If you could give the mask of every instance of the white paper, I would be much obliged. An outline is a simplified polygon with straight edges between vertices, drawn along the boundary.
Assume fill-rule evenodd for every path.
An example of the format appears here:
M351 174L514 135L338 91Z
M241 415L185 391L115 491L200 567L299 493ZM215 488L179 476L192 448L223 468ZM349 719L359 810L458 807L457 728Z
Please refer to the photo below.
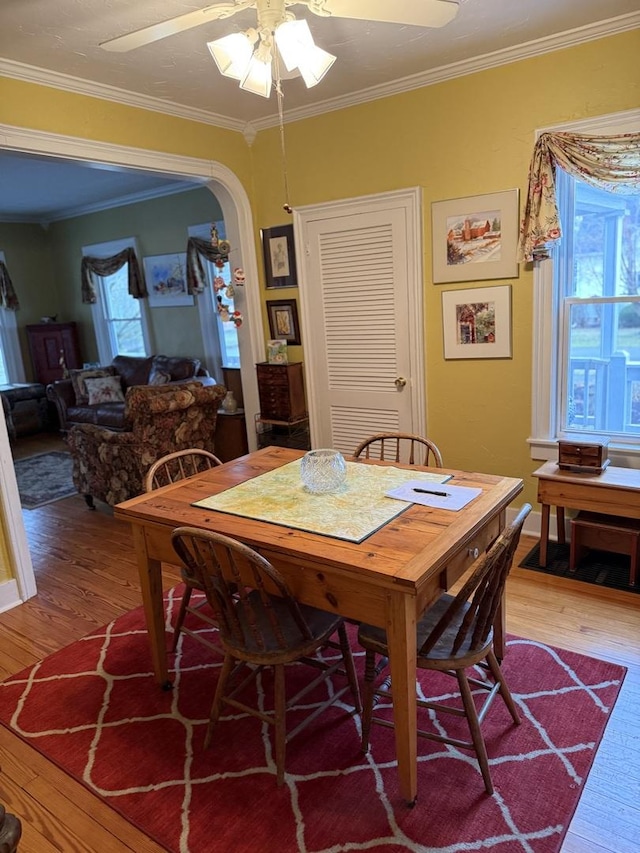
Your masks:
M409 502L445 510L458 511L482 493L482 489L458 486L447 484L431 484L422 480L411 480L385 493L389 497Z

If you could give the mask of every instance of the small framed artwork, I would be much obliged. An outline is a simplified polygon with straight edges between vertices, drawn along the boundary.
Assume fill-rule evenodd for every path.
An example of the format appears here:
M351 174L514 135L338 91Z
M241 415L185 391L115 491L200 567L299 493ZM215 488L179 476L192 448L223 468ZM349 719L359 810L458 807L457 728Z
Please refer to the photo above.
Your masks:
M187 292L186 259L186 253L177 253L164 255L147 257L143 258L144 271L150 307L193 306L195 297Z
M519 224L518 189L432 203L432 241L433 283L474 281L518 276L517 245Z
M266 285L268 289L274 288L297 287L297 277L293 231L293 224L263 229L261 231L265 269Z
M444 349L444 359L511 358L511 285L497 286L442 292Z
M299 325L296 300L268 300L266 304L268 314L270 333L273 339L285 340L290 345L300 345Z

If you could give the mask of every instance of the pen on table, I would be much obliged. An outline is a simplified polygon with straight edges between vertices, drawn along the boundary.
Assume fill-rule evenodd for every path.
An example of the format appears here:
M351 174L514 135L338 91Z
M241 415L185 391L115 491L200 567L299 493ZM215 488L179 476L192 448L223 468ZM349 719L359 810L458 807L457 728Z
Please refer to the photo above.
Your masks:
M450 493L421 488L417 488L413 488L414 492L429 494L442 497L448 497Z

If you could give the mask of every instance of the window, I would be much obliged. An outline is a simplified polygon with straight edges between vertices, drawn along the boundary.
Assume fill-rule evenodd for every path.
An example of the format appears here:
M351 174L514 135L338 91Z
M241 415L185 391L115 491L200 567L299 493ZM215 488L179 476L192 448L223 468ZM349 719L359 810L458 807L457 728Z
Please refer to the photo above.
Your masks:
M237 326L232 322L222 322L218 311L213 289L213 280L217 275L229 284L232 280L230 264L226 263L223 269L216 268L212 263L201 257L202 264L208 286L207 292L198 296L198 304L201 320L202 333L208 360L215 362L220 358L222 366L240 368L240 357ZM188 237L196 237L210 241L211 233L211 223L188 227ZM236 309L233 296L229 297L223 290L221 294L230 314ZM224 221L217 221L215 224L220 238L225 239ZM211 329L212 323L216 329ZM213 374L217 372L214 367Z
M95 276L98 301L92 306L94 325L100 361L108 364L117 355L144 356L150 353L146 319L146 300L135 299L128 294L128 272L126 264L113 274L108 276ZM131 246L135 247L135 240L129 239L109 243L99 244L83 248L83 254L98 257L110 257Z
M558 198L561 220L566 235L556 253L554 268L554 291L557 295L559 320L558 359L561 369L559 412L559 435L565 431L604 434L619 443L638 442L640 424L640 195L621 196L591 186L558 170Z
M540 262L534 271L534 332L532 454L534 459L555 458L557 440L566 437L597 441L600 437L609 437L614 464L631 464L640 452L640 194L622 195L594 187L557 168L557 197L563 234L550 259ZM639 131L640 117L637 112L621 120L614 117L556 129L601 135Z

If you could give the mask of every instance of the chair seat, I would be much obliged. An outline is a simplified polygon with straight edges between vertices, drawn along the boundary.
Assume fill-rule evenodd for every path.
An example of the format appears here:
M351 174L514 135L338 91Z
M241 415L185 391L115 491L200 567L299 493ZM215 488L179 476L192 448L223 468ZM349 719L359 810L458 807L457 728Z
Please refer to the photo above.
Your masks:
M277 656L280 662L292 661L314 650L339 627L342 621L341 616L307 605L299 603L299 610L311 633L311 637L304 637L287 603L282 598L272 597L271 616L277 621L286 649L286 653L272 630L269 616L264 609L259 607L260 595L255 589L248 596L250 602L254 605L258 631L252 630L247 620L247 609L242 609L238 614L238 619L243 631L243 640L237 644L231 639L227 638L223 643L228 650L241 659L260 657L264 662L271 656Z
M456 652L452 654L453 640L459 630L463 620L471 606L469 602L464 603L459 611L451 620L446 629L427 655L420 656L420 650L426 640L447 610L456 599L445 592L429 609L417 624L417 648L419 656L418 665L428 667L430 663L454 663L467 659L470 655L482 658L493 641L493 629L490 630L486 639L478 648L471 649L471 634L466 635L461 646ZM383 655L387 656L387 640L386 631L382 628L363 623L359 628L358 639L361 645Z

